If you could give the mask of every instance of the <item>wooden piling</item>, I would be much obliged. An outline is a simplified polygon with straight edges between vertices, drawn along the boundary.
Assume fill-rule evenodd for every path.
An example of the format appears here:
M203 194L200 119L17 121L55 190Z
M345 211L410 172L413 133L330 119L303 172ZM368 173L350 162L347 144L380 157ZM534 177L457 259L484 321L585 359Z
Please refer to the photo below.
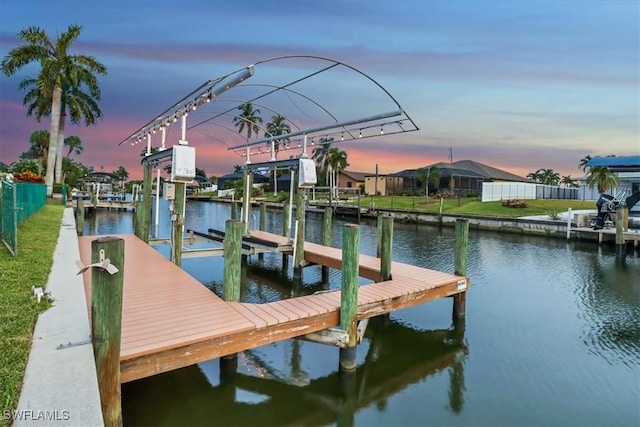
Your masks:
M327 207L324 212L323 231L323 237L322 244L325 246L331 246L331 242L332 222L333 211L332 207ZM321 266L321 279L323 283L328 283L329 279L329 267L325 266Z
M141 212L139 217L141 222L140 227L140 231L141 235L137 236L147 243L149 242L150 228L151 224L152 196L151 198L152 188L152 165L145 162L143 170L143 195L141 207Z
M288 237L289 237L290 221L290 214L291 208L289 204L285 204L283 208L283 228L282 235ZM282 268L285 273L288 269L289 263L289 259L288 254L284 253L282 255Z
M382 214L378 213L377 218L377 243L376 256L379 258L381 255L381 251L382 231Z
M244 175L244 181L243 212L243 216L242 220L244 224L244 234L248 234L249 229L249 225L251 214L251 194L253 179L253 173L245 168Z
M304 258L305 219L305 196L307 191L306 188L302 188L298 187L296 193L296 198L295 202L296 206L296 241L294 242L295 248L294 271L293 280L300 282L302 279L302 273Z
M266 228L266 203L264 202L260 202L259 207L260 212L259 225L259 230L264 231Z
M77 236L83 236L84 224L84 214L85 212L83 199L81 197L77 199L76 209L75 212L76 226Z
M92 263L100 262L107 258L119 271L114 274L100 268L92 269L91 315L92 341L97 373L102 412L105 426L122 426L120 375L120 357L124 264L124 240L116 237L103 237L92 241Z
M259 228L260 231L265 231L266 225L266 203L264 202L260 202L259 209L260 209ZM264 260L264 256L263 252L258 254L258 260L261 264Z
M380 281L384 281L391 280L392 245L393 235L393 217L383 217L381 223L381 236L380 259L381 264L380 269Z
M173 221L173 227L172 231L173 235L172 260L177 266L181 266L182 252L183 248L185 219L184 218L186 195L186 184L181 182L175 182L175 192L174 209L175 221Z
M615 226L616 224L615 247L615 256L620 259L625 258L626 254L626 244L624 238L624 207L618 206L616 213L616 219Z
M226 221L225 228L225 238L223 243L224 251L224 272L223 297L225 301L237 302L240 298L241 272L241 260L242 238L244 230L244 225L241 221L232 219Z
M240 301L241 280L242 274L242 237L244 233L245 226L243 222L237 219L226 220L225 227L225 238L223 243L224 251L224 269L223 298L225 301L236 302ZM228 379L237 371L237 354L234 353L220 358L220 369L221 375Z
M289 236L290 224L290 212L291 208L289 204L285 204L283 207L283 228L282 235L287 237L291 237Z
M455 252L455 269L454 274L467 277L467 247L468 239L469 223L467 219L457 219L455 226L456 233ZM453 318L462 318L465 316L466 306L466 291L454 295L453 300Z
M234 201L231 202L231 219L235 220L239 219L239 202L238 202L234 200Z
M340 349L340 360L339 362L340 370L348 372L356 369L357 319L357 306L359 259L359 226L352 224L348 224L343 227L342 246L342 279L341 294L340 327L348 333L348 347Z

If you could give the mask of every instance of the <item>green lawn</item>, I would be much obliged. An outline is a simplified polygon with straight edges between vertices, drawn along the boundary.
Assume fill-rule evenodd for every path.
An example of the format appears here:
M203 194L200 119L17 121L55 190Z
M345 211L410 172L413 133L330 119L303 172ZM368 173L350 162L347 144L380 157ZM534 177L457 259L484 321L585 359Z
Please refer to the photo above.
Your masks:
M38 305L32 291L32 286L45 286L52 264L52 258L61 226L63 207L59 201L45 205L41 210L19 226L18 233L18 257L14 258L4 246L0 247L0 411L16 409L25 369L31 345L33 331L38 314L51 305L44 300ZM0 427L8 426L10 421L0 417Z
M523 216L555 214L567 211L569 207L575 209L596 209L595 201L561 200L526 200L527 208L513 208L503 207L500 201L486 202L479 201L475 198L463 198L459 199L442 199L442 213L457 214L515 217ZM388 209L404 211L410 211L436 213L440 213L440 199L420 197L402 196L367 196L360 198L359 205L363 208ZM359 204L356 196L347 202L352 205ZM323 201L317 203L323 205Z

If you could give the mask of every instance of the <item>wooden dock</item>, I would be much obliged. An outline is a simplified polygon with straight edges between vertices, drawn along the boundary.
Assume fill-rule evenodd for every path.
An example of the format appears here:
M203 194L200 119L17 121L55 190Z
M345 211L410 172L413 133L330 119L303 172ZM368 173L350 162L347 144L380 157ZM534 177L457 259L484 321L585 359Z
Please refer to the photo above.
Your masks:
M121 366L121 382L127 382L283 340L302 336L339 325L340 289L263 304L224 301L155 250L133 235L120 235L125 241L124 290L120 362ZM468 278L399 263L392 262L392 280L359 286L357 320L362 320L433 300L465 292L469 286ZM304 248L304 261L341 269L342 259L341 250L306 242ZM380 259L360 254L360 276L378 281L380 277ZM264 232L251 231L251 237L278 245L290 245L289 238ZM79 237L81 260L88 265L91 259L91 242L96 236ZM91 295L91 275L90 270L83 275L89 307Z
M590 227L576 227L571 229L571 232L576 239L581 240L597 241L600 246L605 242L615 242L616 236L616 231L615 227L607 227L596 230ZM640 230L636 229L629 229L623 232L623 239L625 243L633 242L633 247L637 249L640 243Z

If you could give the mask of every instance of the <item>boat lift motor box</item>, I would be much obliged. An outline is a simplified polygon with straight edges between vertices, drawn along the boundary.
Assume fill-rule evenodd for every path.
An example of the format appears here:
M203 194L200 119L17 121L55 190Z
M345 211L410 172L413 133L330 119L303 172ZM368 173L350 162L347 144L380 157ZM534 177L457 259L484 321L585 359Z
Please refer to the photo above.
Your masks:
M299 161L299 188L308 188L313 187L317 184L316 167L315 163L312 159L304 158L300 158Z
M173 145L171 177L171 181L176 182L192 182L195 176L195 147L191 147L184 145Z

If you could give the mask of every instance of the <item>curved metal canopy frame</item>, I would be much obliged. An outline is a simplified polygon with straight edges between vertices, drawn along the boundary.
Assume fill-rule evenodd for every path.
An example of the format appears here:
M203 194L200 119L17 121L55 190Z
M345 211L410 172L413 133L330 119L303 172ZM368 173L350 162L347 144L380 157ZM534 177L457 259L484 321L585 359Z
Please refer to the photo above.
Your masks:
M230 118L238 117L238 110L243 104L250 103L284 117L293 130L286 134L273 136L265 132L263 137L251 140L236 132L237 143L224 144L228 150L234 150L243 156L258 155L267 153L262 147L284 139L289 140L288 144L281 144L278 151L302 149L300 156L306 156L307 138L337 143L344 141L381 137L420 130L389 91L371 77L353 66L328 58L310 55L288 55L266 59L205 82L119 143L134 145L160 130L165 130L180 118L183 119L183 134L187 114L192 123L185 129L196 130L199 135L210 136L217 133L211 129L224 129L225 134L235 127ZM350 97L363 97L363 89L374 89L365 95L376 101L359 103L357 112L344 112L344 99ZM276 80L280 77L287 79L282 82L255 82L256 75ZM379 105L386 104L389 109L385 112L371 111L372 104ZM320 91L308 82L321 86L322 78L330 78L325 84ZM232 89L234 93L233 99L221 96ZM245 83L251 77L251 83Z

